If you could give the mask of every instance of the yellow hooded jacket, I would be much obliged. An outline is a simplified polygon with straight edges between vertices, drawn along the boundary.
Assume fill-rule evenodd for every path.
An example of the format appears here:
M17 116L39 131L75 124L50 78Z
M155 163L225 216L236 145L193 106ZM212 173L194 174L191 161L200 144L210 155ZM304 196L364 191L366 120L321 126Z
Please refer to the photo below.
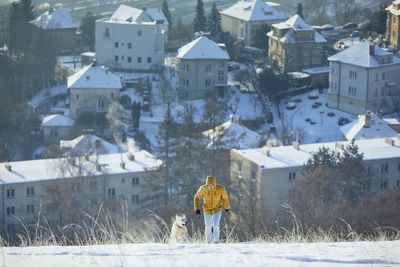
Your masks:
M223 206L226 209L230 209L230 204L229 200L228 195L225 189L222 185L217 184L215 176L207 176L206 180L206 184L201 186L194 197L194 210L198 210L201 199L203 199L203 210L208 214L213 214L222 210ZM213 184L215 189L210 190L208 186L209 184Z

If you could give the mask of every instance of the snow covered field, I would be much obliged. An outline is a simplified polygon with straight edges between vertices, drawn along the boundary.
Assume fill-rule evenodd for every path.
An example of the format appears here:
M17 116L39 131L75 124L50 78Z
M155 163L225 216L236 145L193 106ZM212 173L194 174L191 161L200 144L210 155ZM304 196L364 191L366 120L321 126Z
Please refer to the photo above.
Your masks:
M11 248L1 248L0 259L0 266L10 266L14 267L27 266L31 267L62 266L156 266L242 266L340 266L344 267L353 266L400 266L400 240L391 242L318 243L262 243L210 244L197 243L187 244L141 244L107 245L79 247L59 247L55 246L43 247Z

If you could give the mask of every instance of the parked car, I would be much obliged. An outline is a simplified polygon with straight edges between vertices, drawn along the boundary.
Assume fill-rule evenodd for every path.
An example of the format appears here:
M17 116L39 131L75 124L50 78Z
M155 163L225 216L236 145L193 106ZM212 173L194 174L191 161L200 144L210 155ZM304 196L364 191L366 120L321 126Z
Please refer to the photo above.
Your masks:
M336 116L335 115L335 113L333 112L329 112L328 111L327 116L332 117Z
M286 109L291 110L295 109L296 107L296 103L294 102L288 102L286 105Z
M315 91L311 92L308 96L309 99L318 99L319 93L316 89Z
M344 117L340 117L338 120L338 125L341 126L342 126L349 123L350 121L350 120Z
M361 32L357 30L353 31L350 35L351 38L357 38L361 36Z

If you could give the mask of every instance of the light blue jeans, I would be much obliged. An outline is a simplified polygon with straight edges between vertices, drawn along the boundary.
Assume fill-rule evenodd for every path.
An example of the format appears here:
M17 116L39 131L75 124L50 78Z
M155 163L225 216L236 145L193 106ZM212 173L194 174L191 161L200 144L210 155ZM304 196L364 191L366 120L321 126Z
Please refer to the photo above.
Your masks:
M220 235L220 223L222 212L223 211L219 211L219 212L212 214L211 215L204 212L205 229L205 233L206 239L208 243L215 243L219 241Z

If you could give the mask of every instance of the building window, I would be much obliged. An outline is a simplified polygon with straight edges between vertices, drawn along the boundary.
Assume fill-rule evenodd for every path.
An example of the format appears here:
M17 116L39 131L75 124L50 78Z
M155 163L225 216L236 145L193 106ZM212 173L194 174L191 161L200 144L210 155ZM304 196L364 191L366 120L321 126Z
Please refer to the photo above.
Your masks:
M109 28L105 28L104 35L104 37L108 38L109 36L110 38Z
M386 78L386 73L384 72L382 72L382 80L385 80Z
M141 63L142 61L142 57L137 57L137 63Z
M79 94L76 94L76 100L79 100Z
M142 36L142 30L138 30L137 34L138 36Z
M119 58L116 54L115 58L115 62L118 62L119 60Z
M289 182L291 182L295 180L296 176L296 172L290 172L289 175Z
M397 180L397 187L400 187L400 180Z
M132 204L137 205L139 204L139 195L135 194L136 195L132 195Z
M34 206L35 205L31 204L26 206L27 208L27 214L33 214L34 212Z
M13 189L7 189L7 198L10 199L15 198L15 190Z
M225 79L225 75L224 71L218 71L218 80L220 81L224 81Z
M97 181L90 181L90 191L92 192L97 191L98 186Z
M135 187L139 185L139 177L133 177L132 180L132 186Z
M211 80L207 79L205 81L205 85L206 87L210 87L211 85Z
M27 190L27 197L33 197L35 193L34 192L34 187L28 187Z
M12 207L7 207L7 216L15 215L15 207L11 206Z
M128 47L128 49L132 49L132 43L129 42L127 45Z
M108 197L113 198L111 197L115 197L115 188L109 188L108 191Z
M382 192L384 190L387 189L388 185L388 181L382 181L380 184L380 188Z
M104 110L104 105L105 107L104 100L102 97L98 100L98 111L100 111L100 112Z
M207 72L211 72L211 66L209 63L207 66L206 64L205 71Z
M189 72L189 64L185 64L186 68L186 72Z
M388 164L381 164L381 173L388 173Z
M335 74L335 68L333 67L331 67L331 73L332 75Z
M183 80L182 83L183 81L183 86L189 86L189 80Z
M115 42L114 47L117 48L119 47L119 43L117 42Z
M398 171L400 171L400 163L398 163Z
M222 68L225 66L225 62L224 61L220 61L219 63L219 67Z
M376 73L375 76L375 81L378 81L379 79L379 73Z
M124 55L122 55L121 58L122 62L125 58Z
M132 62L132 57L130 56L127 57L127 62L130 63Z
M111 100L115 99L114 98L114 93L111 93Z
M357 79L357 72L353 71L350 71L349 78L353 80Z
M147 57L147 63L151 63L152 62L152 58L151 57Z
M351 86L349 86L349 89L348 94L351 95L356 95L356 88Z
M76 108L76 116L79 116L79 108Z
M378 90L379 89L375 88L375 92L374 96L375 98L378 97Z

